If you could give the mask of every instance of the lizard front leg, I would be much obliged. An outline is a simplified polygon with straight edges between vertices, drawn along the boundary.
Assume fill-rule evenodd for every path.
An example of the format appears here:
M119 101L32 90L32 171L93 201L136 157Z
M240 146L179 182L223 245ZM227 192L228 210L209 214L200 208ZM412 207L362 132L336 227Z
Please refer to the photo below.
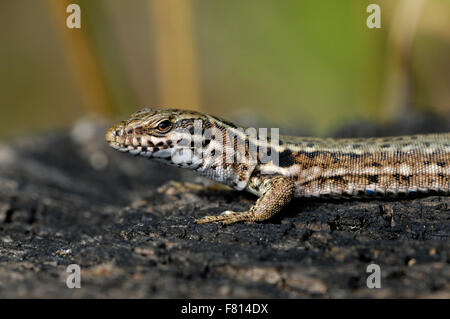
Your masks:
M195 220L199 224L217 222L221 222L226 225L244 221L249 221L253 222L266 220L277 214L285 206L291 201L294 196L295 189L295 185L293 181L283 176L277 176L273 177L266 177L259 188L259 191L262 195L248 211L244 212L239 212L227 211L217 216L208 216Z

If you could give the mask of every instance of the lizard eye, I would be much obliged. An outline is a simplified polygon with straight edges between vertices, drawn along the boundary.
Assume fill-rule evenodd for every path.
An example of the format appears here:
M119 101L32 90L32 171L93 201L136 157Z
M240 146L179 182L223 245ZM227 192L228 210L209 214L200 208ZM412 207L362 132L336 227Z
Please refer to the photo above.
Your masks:
M160 122L157 127L159 131L164 131L162 132L169 130L171 128L172 124L170 120L165 120L161 122Z

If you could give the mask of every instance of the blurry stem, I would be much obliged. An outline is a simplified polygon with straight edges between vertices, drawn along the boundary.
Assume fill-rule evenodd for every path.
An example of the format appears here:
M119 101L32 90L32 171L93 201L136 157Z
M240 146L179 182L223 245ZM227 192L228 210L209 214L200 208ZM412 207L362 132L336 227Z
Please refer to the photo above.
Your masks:
M87 37L83 23L83 8L81 8L81 29L69 29L66 25L66 20L70 13L65 12L67 7L73 1L63 0L48 0L49 7L58 30L63 47L70 69L77 84L88 111L105 115L112 114L112 104L106 88L107 87L101 75L101 71L93 50Z
M156 78L160 104L163 106L182 107L187 107L194 110L200 110L200 105L197 66L192 20L192 0L150 0L150 4L149 8L152 25L154 44L156 68Z
M396 8L392 21L388 38L387 51L387 63L385 85L383 92L381 112L382 119L386 121L391 121L407 113L412 101L412 87L410 69L410 61L411 49L417 25L425 4L427 0L400 0Z

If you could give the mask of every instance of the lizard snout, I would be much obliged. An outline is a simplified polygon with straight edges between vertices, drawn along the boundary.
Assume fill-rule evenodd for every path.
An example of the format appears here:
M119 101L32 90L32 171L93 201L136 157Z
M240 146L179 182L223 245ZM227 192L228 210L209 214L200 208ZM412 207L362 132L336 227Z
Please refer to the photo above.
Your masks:
M114 125L109 128L106 133L105 136L106 141L110 144L117 142L117 138L121 136L123 132L124 124L124 122L120 122L120 123Z

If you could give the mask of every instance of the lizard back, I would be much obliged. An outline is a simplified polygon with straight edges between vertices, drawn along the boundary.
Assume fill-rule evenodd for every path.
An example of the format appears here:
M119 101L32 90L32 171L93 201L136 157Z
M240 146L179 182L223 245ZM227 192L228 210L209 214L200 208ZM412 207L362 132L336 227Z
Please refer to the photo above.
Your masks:
M393 196L418 193L426 193L432 191L445 194L450 193L450 133L437 134L358 139L305 138L286 136L280 136L280 144L277 149L279 160L277 166L272 163L259 164L255 170L253 175L269 175L278 174L294 180L296 185L295 197L344 197Z

